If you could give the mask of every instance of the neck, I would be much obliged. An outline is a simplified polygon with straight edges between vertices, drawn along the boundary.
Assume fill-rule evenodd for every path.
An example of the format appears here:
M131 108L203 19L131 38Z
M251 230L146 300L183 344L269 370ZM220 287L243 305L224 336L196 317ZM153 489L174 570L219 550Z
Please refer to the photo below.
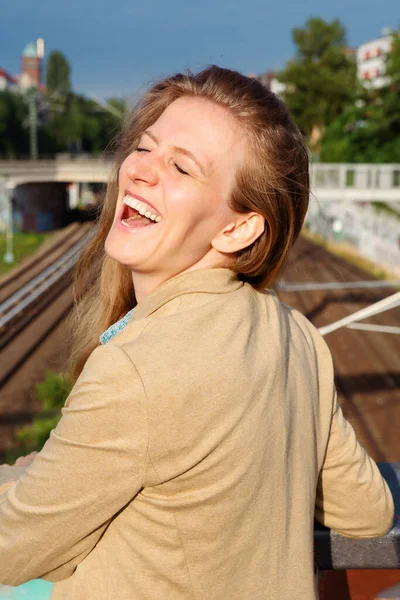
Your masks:
M213 268L228 268L233 265L234 260L220 254L217 261L215 256L211 258L208 254L202 257L199 261L192 265L179 271L166 273L167 272L147 273L132 271L132 279L134 287L136 300L138 303L155 290L161 284L183 273L197 270L201 270Z

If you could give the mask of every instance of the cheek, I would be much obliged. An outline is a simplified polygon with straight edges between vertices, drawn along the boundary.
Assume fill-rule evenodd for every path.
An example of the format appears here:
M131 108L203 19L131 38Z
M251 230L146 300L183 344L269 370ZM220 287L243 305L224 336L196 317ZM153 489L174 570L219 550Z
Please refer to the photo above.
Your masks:
M121 190L124 186L125 188L128 181L127 169L128 170L131 164L132 160L130 155L122 164L119 171L118 178L118 182L120 190Z
M122 187L126 187L130 180L129 174L137 161L140 159L140 155L135 151L127 156L121 165L118 176L118 180L120 188Z

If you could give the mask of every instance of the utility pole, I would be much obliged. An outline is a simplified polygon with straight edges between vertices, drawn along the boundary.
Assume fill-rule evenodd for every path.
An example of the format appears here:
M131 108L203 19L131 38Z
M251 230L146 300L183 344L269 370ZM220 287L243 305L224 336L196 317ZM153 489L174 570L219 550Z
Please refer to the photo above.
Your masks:
M4 188L7 200L7 220L6 243L6 251L3 256L3 262L6 264L14 264L13 239L13 216L12 199L14 187L11 183L6 181Z
M28 93L29 119L30 145L30 160L37 160L38 158L37 130L38 121L37 117L36 96L36 90L33 87Z

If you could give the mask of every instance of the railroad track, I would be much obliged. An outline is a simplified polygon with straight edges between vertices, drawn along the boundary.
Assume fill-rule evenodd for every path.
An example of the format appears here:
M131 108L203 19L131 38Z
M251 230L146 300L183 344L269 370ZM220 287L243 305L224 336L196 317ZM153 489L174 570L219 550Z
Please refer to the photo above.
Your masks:
M72 247L82 237L88 226L77 223L73 223L64 229L56 233L52 239L44 243L40 249L31 257L27 258L21 266L17 267L0 279L0 303L4 302L6 299L23 287L36 277Z
M71 289L71 271L86 241L89 225L85 224L79 226L55 244L48 252L33 261L32 268L24 269L19 277L12 278L9 286L2 286L8 290L8 296L0 303L0 407L1 405L1 391L3 387L48 336L63 320L71 309L73 304ZM37 274L19 289L9 295L9 291L15 289L16 281L26 281L27 275Z
M328 334L325 339L331 351L334 363L339 400L346 416L356 430L359 440L374 459L384 462L400 460L400 443L395 425L400 417L400 371L398 363L400 352L400 336L387 333L370 332L344 328ZM397 291L393 289L362 289L354 289L285 291L277 289L281 300L299 310L317 327L330 324ZM285 284L320 282L355 282L373 279L360 269L347 263L302 237L296 245L284 276ZM400 325L400 309L394 309L368 319L368 323L383 325Z

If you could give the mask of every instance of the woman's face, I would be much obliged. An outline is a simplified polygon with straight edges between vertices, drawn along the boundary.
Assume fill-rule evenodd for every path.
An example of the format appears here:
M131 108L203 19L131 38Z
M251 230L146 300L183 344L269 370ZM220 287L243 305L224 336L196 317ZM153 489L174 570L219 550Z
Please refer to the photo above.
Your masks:
M133 279L136 273L157 275L162 281L191 268L203 268L207 266L222 266L217 259L218 254L212 246L213 239L235 217L228 204L233 187L236 170L244 158L243 132L233 116L225 109L207 100L199 98L183 97L173 102L147 131L143 133L137 148L126 158L119 171L119 193L113 224L106 241L106 252L114 259L132 269Z

